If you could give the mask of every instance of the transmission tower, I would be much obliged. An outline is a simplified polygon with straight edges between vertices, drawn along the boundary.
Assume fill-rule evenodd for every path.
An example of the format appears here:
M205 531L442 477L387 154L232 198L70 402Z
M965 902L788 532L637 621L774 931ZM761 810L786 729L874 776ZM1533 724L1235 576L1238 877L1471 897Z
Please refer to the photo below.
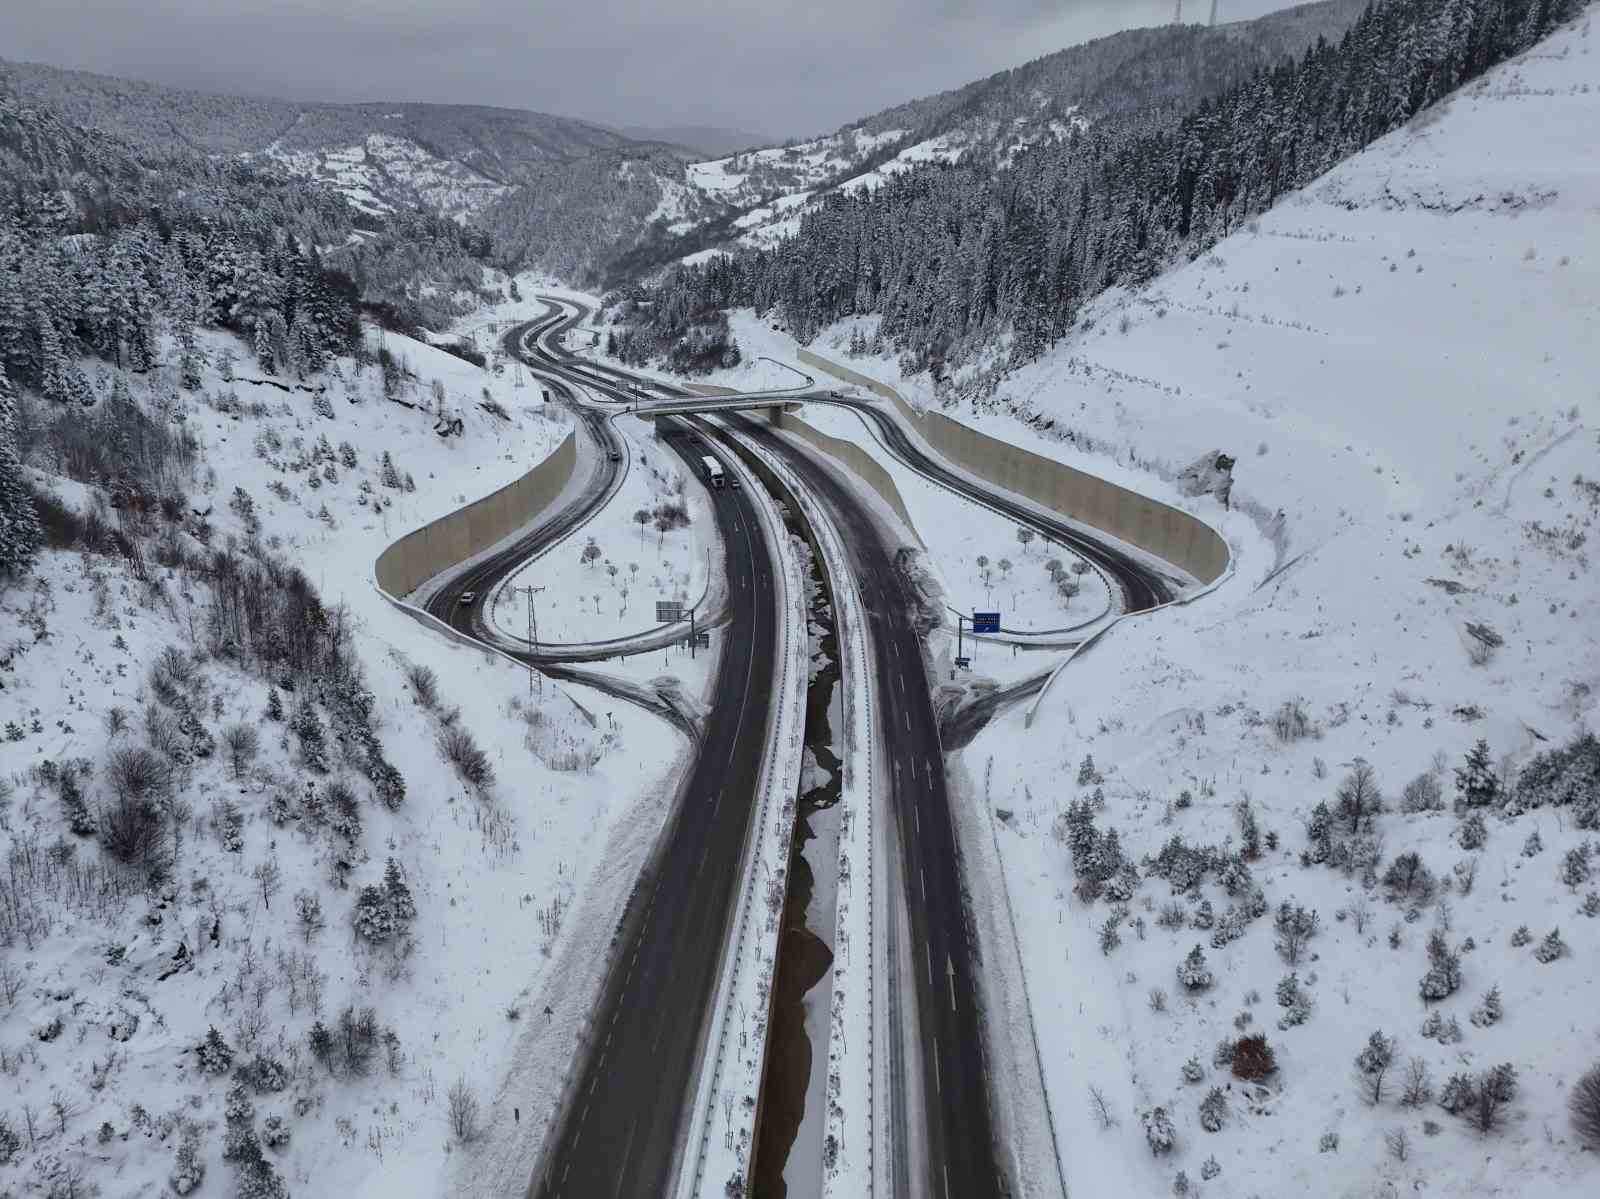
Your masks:
M1183 0L1176 0L1175 14L1173 24L1177 25L1181 24L1181 19Z
M1210 14L1209 25L1215 28L1217 16L1218 0L1212 0Z

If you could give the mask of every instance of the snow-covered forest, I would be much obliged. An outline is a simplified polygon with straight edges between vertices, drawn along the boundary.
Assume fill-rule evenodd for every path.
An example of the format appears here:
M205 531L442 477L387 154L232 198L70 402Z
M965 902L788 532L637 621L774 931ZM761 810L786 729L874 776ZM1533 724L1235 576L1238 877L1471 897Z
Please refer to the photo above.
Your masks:
M797 235L772 249L725 256L675 270L660 285L639 319L659 342L670 342L726 306L773 310L802 342L841 318L878 312L878 339L908 356L913 370L988 360L998 345L1010 346L996 366L1031 362L1072 327L1083 304L1112 284L1146 282L1174 261L1195 257L1273 202L1408 120L1458 86L1539 40L1580 8L1580 0L1392 0L1370 7L1337 45L1320 42L1300 59L1265 71L1189 112L1099 123L1067 139L1042 143L1019 152L1008 166L930 163L897 175L872 191L834 192L802 219Z

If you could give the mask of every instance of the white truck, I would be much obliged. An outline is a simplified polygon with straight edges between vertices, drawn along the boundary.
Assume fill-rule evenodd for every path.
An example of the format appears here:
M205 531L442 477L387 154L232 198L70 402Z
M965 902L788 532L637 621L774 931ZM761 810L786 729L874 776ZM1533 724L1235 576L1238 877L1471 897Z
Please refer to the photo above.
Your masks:
M725 475L721 465L713 456L705 455L700 459L709 485L714 488L723 488L725 481Z

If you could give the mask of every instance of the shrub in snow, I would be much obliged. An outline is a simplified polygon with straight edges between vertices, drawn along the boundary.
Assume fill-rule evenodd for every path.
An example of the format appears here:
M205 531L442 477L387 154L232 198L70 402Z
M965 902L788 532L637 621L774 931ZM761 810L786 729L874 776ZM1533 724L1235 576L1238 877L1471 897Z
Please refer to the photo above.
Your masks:
M374 885L363 886L358 894L353 914L354 927L357 934L368 942L379 943L388 941L394 934L397 927L395 915L383 889Z
M1319 1153L1337 1152L1339 1145L1339 1137L1337 1133L1329 1131L1323 1134L1319 1140Z
M324 729L313 704L303 700L296 708L290 726L298 740L302 762L307 769L319 774L326 774L329 770Z
M1458 809L1487 807L1495 804L1501 793L1499 776L1495 769L1486 740L1479 739L1468 754L1464 766L1456 769L1455 774L1457 793L1456 805Z
M1286 901L1280 905L1275 918L1275 946L1280 955L1291 965L1297 964L1308 942L1316 935L1320 924L1317 912L1301 906L1292 906Z
M1466 850L1475 850L1483 847L1487 840L1487 828L1481 814L1477 812L1470 812L1460 823L1457 830L1458 843Z
M1212 928L1215 920L1213 908L1209 899L1203 899L1195 911L1193 918L1193 925L1196 929L1207 930Z
M291 1130L280 1115L268 1115L263 1122L261 1140L269 1149L280 1149L288 1145L291 1135Z
M1592 1150L1600 1150L1600 1063L1584 1073L1573 1086L1569 1094L1568 1105L1572 1129L1582 1144ZM0 1146L0 1162L7 1160Z
M1177 969L1177 980L1189 991L1205 990L1214 984L1214 977L1207 965L1206 958L1200 945L1196 944Z
M1396 1045L1394 1038L1384 1036L1381 1030L1375 1030L1355 1060L1356 1070L1360 1078L1362 1095L1370 1103L1376 1105L1382 1102L1386 1078L1394 1060Z
M1201 1175L1202 1179L1208 1181L1218 1176L1221 1172L1221 1168L1214 1156L1209 1156L1201 1167Z
M258 1093L275 1093L283 1091L288 1086L289 1076L287 1069L277 1060L262 1054L257 1054L253 1061L240 1067L237 1073L240 1078L247 1083Z
M313 1057L332 1073L333 1063L336 1047L332 1033L321 1021L316 1020L308 1033L308 1044Z
M192 1126L187 1126L175 1153L172 1172L169 1176L169 1183L176 1195L185 1196L199 1188L205 1176L205 1162L198 1130Z
M1220 1131L1228 1113L1228 1104L1226 1096L1222 1088L1213 1086L1199 1105L1200 1122L1205 1131L1214 1133Z
M1167 1011L1167 994L1164 989L1157 987L1150 990L1148 997L1148 1006L1153 1013L1160 1014Z
M1184 1064L1181 1070L1181 1074L1184 1081L1191 1084L1201 1082L1204 1077L1204 1069L1197 1056L1191 1056Z
M1436 930L1430 934L1428 944L1429 968L1421 980L1420 989L1423 1001L1434 1002L1447 998L1459 988L1461 979L1459 956L1449 948L1442 934Z
M1271 1076L1277 1069L1275 1055L1263 1034L1254 1034L1239 1039L1234 1046L1231 1063L1232 1072L1236 1077L1246 1081L1261 1081Z
M1142 1114L1141 1119L1148 1144L1153 1155L1157 1155L1170 1151L1174 1145L1176 1137L1175 1130L1166 1109L1158 1106Z
M1553 962L1566 955L1567 947L1560 937L1558 929L1552 929L1535 951L1534 955L1537 961L1547 964Z
M1499 1021L1502 1015L1502 1002L1497 986L1492 986L1484 997L1482 1006L1470 1014L1470 1022L1475 1026L1482 1028L1491 1026Z
M1096 769L1092 754L1086 754L1081 763L1077 775L1077 786L1083 787L1101 784L1104 780L1103 775Z
M1474 1089L1473 1102L1466 1112L1468 1119L1481 1134L1491 1132L1502 1122L1505 1110L1515 1098L1518 1086L1515 1068L1509 1063L1500 1063L1480 1075Z
M1403 902L1408 900L1426 904L1431 898L1436 885L1434 876L1414 850L1396 856L1382 876L1382 881L1392 899Z
M1215 1048L1213 1056L1213 1064L1217 1067L1231 1067L1236 1051L1236 1042L1230 1038L1223 1038Z
M21 1138L11 1126L8 1117L0 1114L0 1166L9 1165L21 1148Z
M196 1051L201 1069L206 1073L214 1075L223 1075L231 1069L233 1060L233 1052L214 1025L209 1027L205 1038Z
M1186 1172L1180 1170L1175 1177L1172 1189L1173 1195L1182 1198L1190 1195L1191 1191L1190 1183Z
M1521 947L1530 943L1532 939L1532 934L1527 925L1520 925L1513 933L1510 939L1511 946L1516 947Z
M1452 1115L1464 1114L1476 1103L1476 1084L1470 1076L1463 1073L1456 1073L1449 1078L1440 1093L1439 1106Z
M1187 914L1182 904L1176 901L1172 901L1162 907L1156 918L1157 925L1163 929L1174 930L1182 928L1187 920Z
M224 1110L225 1118L231 1122L249 1122L254 1117L254 1106L245 1087L240 1081L228 1089Z
M1600 916L1600 893L1591 891L1586 894L1585 900L1580 910L1584 916L1592 918Z
M1425 771L1405 785L1402 794L1400 805L1402 811L1411 814L1444 810L1443 790L1437 775L1431 771Z
M1521 852L1522 856L1530 858L1542 852L1543 848L1542 841L1538 830L1534 829L1529 835L1525 842Z
M1588 842L1584 842L1568 851L1564 856L1559 874L1560 881L1575 892L1578 887L1589 882L1592 875L1592 845Z
M1592 733L1583 733L1566 746L1534 756L1519 774L1514 798L1507 810L1524 810L1546 806L1572 806L1578 809L1576 823L1579 828L1592 829L1596 827L1596 809L1600 804L1600 739Z
M1284 1014L1278 1022L1279 1029L1284 1030L1304 1024L1309 1018L1312 1004L1310 995L1301 986L1297 974L1292 973L1280 980L1276 990L1277 1003L1286 1009Z

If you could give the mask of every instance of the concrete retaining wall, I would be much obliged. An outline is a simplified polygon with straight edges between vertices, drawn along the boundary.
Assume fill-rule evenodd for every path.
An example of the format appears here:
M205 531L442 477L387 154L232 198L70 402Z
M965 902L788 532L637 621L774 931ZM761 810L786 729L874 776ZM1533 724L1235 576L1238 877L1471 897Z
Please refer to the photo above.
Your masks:
M772 423L775 427L791 432L838 461L872 487L908 528L926 550L891 474L858 443L833 437L822 432L785 409L774 409Z
M421 527L392 543L376 560L374 571L379 588L394 598L405 596L434 576L488 548L526 524L557 499L572 476L577 457L576 430L565 438L555 451L526 474L485 497Z
M1213 583L1227 568L1230 556L1226 541L1208 525L1188 513L1009 442L997 439L940 413L914 411L894 389L802 348L798 351L801 361L890 400L904 418L938 454L974 475L1089 526L1097 528L1181 568L1203 583Z

